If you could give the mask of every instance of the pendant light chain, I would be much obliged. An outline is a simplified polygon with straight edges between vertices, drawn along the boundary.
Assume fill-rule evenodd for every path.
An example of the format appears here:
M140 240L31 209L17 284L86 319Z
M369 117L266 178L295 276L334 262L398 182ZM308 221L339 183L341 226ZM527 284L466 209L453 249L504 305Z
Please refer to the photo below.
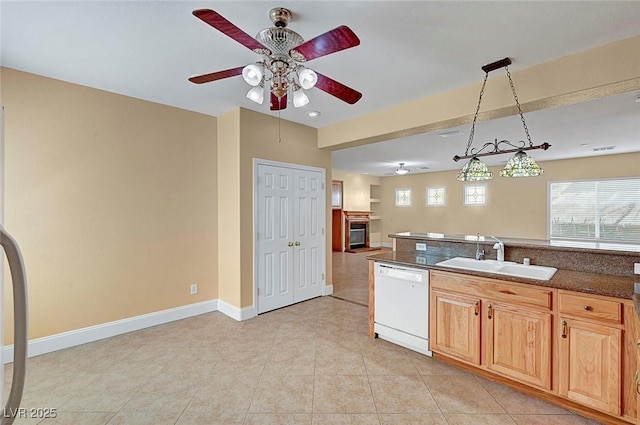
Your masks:
M469 138L465 153L465 157L468 154L473 141L476 121L478 116L481 103L484 92L485 87L488 77L488 72L486 72L479 96L479 98L471 129Z
M534 146L533 145L524 117L521 107L519 102L511 75L509 71L508 66L505 66L505 68L509 81L515 102L516 102L517 107L525 132L526 136L530 146Z

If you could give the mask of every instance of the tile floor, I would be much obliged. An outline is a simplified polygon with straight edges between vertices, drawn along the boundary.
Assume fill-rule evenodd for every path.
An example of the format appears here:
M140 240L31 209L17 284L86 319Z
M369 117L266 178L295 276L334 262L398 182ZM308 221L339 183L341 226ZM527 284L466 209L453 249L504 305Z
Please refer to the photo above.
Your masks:
M391 249L383 248L382 250L358 252L357 253L335 252L332 253L332 271L333 296L342 299L366 306L368 305L368 262L367 257Z
M18 419L17 424L114 425L134 424L225 425L410 425L517 424L524 425L589 424L594 422L567 411L382 340L372 340L367 337L367 308L330 297L323 297L264 314L244 322L237 322L217 312L191 318L28 359L26 390L23 405L27 408L57 408L57 419ZM12 370L9 364L5 369L5 390Z

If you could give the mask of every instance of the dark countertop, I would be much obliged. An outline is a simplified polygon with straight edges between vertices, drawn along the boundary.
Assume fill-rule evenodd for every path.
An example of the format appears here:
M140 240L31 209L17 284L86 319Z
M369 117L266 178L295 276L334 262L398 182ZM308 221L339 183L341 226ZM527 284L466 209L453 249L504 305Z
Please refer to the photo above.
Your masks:
M505 238L498 236L506 245L524 248L552 248L555 250L562 250L588 252L619 255L638 256L640 251L640 247L628 244L620 244L600 242L564 241L515 238ZM476 243L475 235L467 235L432 233L408 232L400 232L387 235L391 238L396 238L439 241L469 243ZM481 236L480 243L492 243L496 242L488 236Z
M426 255L418 251L386 251L381 253L368 256L370 260L413 267L446 271L491 278L546 287L626 299L634 300L634 282L639 281L640 276L635 277L621 276L573 271L559 269L551 279L546 281L468 270L463 270L439 266L435 264L450 258L446 256L434 255Z

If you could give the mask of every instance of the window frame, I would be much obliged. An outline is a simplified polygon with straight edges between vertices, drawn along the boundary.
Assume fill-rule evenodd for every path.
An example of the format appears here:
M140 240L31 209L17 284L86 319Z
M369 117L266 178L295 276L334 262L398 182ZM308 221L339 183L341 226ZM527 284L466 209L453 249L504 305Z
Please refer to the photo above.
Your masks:
M447 195L446 186L428 186L426 187L425 196L425 206L428 207L445 207L447 203ZM431 197L429 192L433 189L434 190L442 189L442 199L443 199L442 203L435 204L431 204L430 201Z
M577 244L586 248L605 249L611 249L618 250L628 248L629 250L636 251L640 250L640 241L626 241L598 238L562 237L551 237L552 228L551 193L552 184L573 183L604 182L611 181L625 181L632 180L640 182L640 177L634 176L628 177L620 177L593 179L571 179L551 181L547 181L547 188L546 201L547 205L546 212L546 236L552 245L563 246L575 246ZM601 229L597 229L598 235ZM596 211L595 217L598 216Z
M405 208L412 207L412 188L410 187L404 187L400 188L395 188L395 207L401 208ZM409 200L409 204L407 205L402 205L398 203L399 197L398 199L398 195L400 191L408 191L409 195L408 196Z
M463 192L463 206L468 207L484 207L488 205L488 185L485 183L468 183L464 185ZM484 203L467 203L467 190L472 187L482 187L484 190Z

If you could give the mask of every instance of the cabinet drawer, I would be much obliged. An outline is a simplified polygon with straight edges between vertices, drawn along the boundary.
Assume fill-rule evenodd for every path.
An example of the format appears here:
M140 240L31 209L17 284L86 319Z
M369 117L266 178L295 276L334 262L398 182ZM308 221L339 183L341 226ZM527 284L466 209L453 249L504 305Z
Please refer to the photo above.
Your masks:
M580 294L572 293L560 292L559 297L559 313L589 319L601 322L604 321L614 323L621 323L622 313L622 304L614 300L609 300Z
M467 295L475 296L492 301L508 303L524 307L530 307L541 308L547 310L551 310L552 290L548 288L535 287L530 285L493 279L455 273L445 272L432 270L430 276L430 283L431 287L454 291Z

